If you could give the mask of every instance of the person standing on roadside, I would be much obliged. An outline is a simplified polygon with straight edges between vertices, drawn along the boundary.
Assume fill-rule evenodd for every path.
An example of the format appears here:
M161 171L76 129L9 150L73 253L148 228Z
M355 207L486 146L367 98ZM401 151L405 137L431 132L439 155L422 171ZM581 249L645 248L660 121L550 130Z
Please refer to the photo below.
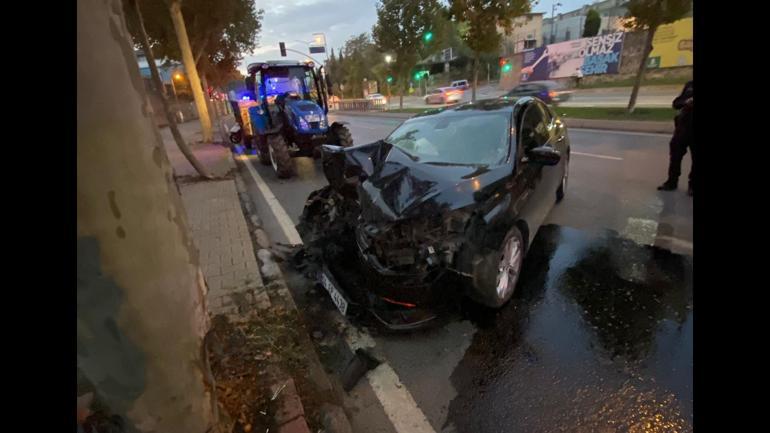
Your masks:
M691 80L685 84L684 88L680 95L674 99L672 106L679 111L675 119L675 131L670 143L670 160L668 172L668 179L657 189L663 191L672 191L678 189L678 180L681 173L681 161L689 148L692 162L689 176L688 193L689 197L693 195L694 151L693 118L693 81Z

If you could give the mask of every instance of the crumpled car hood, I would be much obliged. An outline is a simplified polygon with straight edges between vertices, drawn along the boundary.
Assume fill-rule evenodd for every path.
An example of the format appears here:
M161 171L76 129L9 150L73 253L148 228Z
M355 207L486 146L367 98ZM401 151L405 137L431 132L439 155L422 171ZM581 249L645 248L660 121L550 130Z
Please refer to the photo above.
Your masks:
M358 165L357 169L366 174L365 180L358 185L358 194L361 202L362 218L368 222L390 222L421 215L425 216L434 215L480 203L496 191L511 173L512 168L507 165L492 167L421 163L413 161L407 154L385 142L379 142L374 146L369 145L358 151L352 147L346 161L346 166Z

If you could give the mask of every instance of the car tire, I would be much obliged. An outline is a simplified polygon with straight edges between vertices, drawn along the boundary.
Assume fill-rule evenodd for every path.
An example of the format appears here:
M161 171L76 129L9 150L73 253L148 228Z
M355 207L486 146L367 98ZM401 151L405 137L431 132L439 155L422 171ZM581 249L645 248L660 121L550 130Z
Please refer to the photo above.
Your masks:
M333 142L340 146L345 147L349 147L353 146L353 140L352 135L349 129L345 125L337 124L332 126L331 130L333 138Z
M289 178L295 175L295 168L285 140L283 136L279 134L268 136L267 141L270 161L278 178Z
M565 163L564 174L562 178L559 186L556 192L556 204L562 201L566 193L566 190L568 186L569 170L569 153L567 153L567 157Z
M521 272L525 250L525 241L519 228L513 225L506 235L498 250L489 253L474 267L473 276L473 291L472 296L476 302L491 308L499 308L506 304L513 295Z

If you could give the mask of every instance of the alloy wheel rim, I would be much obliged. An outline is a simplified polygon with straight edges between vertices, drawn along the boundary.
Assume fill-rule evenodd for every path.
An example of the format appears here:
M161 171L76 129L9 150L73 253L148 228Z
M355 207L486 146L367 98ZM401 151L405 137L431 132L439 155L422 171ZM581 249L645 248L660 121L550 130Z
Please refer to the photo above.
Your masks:
M498 268L498 272L496 288L496 293L499 299L506 299L513 290L517 282L519 276L521 264L521 241L516 237L511 237L506 244Z

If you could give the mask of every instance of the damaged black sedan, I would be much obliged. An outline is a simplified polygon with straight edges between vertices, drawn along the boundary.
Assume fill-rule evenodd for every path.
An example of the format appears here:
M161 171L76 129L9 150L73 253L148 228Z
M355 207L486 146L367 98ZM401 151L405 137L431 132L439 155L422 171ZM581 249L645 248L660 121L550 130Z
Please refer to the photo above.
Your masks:
M527 97L519 99L484 100L423 113L404 122L382 141L351 147L323 146L323 168L330 185L311 193L297 228L303 239L305 261L316 264L317 276L343 314L368 310L390 329L407 329L421 326L435 317L434 307L446 298L447 277L464 281L465 294L481 304L494 308L503 306L513 294L527 249L553 205L564 197L568 177L569 141L564 123L540 100Z

